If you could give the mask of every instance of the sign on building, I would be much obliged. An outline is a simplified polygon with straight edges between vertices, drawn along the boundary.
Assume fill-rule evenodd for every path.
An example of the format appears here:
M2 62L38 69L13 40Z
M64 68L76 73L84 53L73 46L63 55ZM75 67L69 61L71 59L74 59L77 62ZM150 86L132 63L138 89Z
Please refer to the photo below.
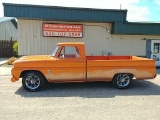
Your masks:
M43 32L43 36L46 37L71 37L82 38L83 36L83 25L79 24L64 24L48 23L43 23L42 28Z

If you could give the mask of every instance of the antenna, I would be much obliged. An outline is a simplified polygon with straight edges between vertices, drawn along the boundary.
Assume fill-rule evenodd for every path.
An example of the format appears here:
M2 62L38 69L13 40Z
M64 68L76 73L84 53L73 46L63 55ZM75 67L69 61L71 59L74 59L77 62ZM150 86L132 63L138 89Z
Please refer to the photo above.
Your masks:
M122 6L120 3L120 11Z

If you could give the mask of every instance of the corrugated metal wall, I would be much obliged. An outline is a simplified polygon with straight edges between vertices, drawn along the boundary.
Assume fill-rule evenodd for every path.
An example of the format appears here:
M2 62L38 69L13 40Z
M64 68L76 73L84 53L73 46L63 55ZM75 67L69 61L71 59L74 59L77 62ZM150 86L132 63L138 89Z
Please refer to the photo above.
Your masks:
M15 27L11 21L6 21L4 22L0 22L0 40L11 40L11 36L12 38L12 40L17 40L17 36L18 32L17 34L18 31Z
M43 54L48 54L52 52L55 48L57 43L60 42L85 42L87 55L92 55L90 54L97 55L102 55L102 53L106 53L110 52L114 55L130 55L145 56L146 54L146 41L141 39L145 38L156 39L160 39L160 36L132 35L111 35L109 32L111 31L112 25L111 23L85 23L75 22L77 23L72 22L72 25L73 24L83 24L83 38L75 38L55 37L43 37L42 34L42 24L43 22L56 23L55 21L48 21L30 20L26 20L18 19L18 31L19 51L19 55ZM57 21L57 23L63 23L58 21ZM66 23L71 23L71 22L63 22Z

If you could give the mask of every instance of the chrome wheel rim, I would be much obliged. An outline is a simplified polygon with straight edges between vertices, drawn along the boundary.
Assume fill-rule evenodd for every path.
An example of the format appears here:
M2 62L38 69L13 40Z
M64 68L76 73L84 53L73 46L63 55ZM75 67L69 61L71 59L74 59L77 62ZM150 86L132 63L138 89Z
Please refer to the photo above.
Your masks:
M40 85L40 81L39 77L38 77L34 75L31 75L27 77L25 81L26 86L30 89L33 90L39 87Z
M128 74L120 74L119 76L118 74L117 81L117 85L120 87L124 87L128 86L130 82L130 78Z

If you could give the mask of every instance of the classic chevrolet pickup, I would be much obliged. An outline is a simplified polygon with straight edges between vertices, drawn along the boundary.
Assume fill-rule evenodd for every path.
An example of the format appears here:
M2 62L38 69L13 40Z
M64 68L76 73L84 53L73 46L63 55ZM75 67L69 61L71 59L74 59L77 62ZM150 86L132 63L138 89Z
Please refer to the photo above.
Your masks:
M85 56L85 48L84 43L78 42L74 42L72 43L59 43L54 51L51 55L45 55L27 56L23 56L13 63L14 67L12 69L12 76L11 81L14 82L22 78L22 84L25 89L29 91L36 91L40 89L44 84L47 81L54 83L69 82L82 82L105 81L112 81L113 85L118 88L127 88L131 82L134 77L139 80L148 79L152 79L156 77L156 72L155 61L150 59L133 56Z

